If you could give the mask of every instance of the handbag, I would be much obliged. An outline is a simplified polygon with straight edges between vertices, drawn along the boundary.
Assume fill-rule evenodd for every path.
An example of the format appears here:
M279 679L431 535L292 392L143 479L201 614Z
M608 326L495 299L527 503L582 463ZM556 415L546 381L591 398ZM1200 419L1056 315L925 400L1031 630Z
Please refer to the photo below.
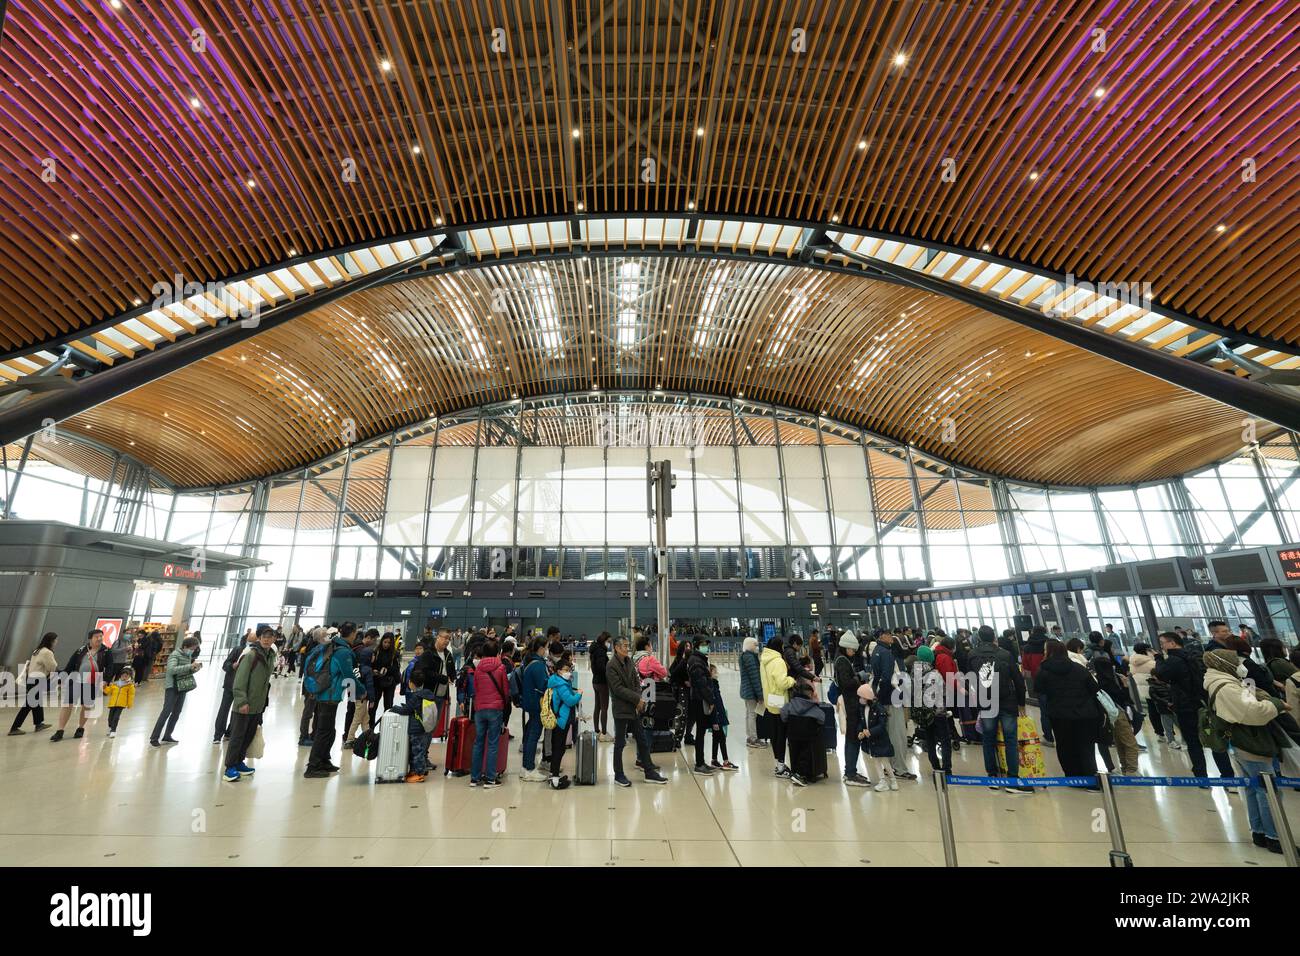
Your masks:
M262 727L259 723L246 751L247 758L260 759L264 753L264 740Z
M192 672L187 674L179 675L175 678L174 685L177 692L183 694L187 693L195 689L197 682L195 675Z
M1105 714L1107 722L1113 725L1119 715L1119 710L1117 706L1108 694L1103 690L1099 689L1096 694L1098 702Z

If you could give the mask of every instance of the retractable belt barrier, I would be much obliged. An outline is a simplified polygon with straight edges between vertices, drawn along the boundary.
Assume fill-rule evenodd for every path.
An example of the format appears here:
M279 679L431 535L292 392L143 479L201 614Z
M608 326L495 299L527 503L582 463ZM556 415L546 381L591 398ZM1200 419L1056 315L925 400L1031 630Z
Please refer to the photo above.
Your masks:
M1100 773L1094 776L1070 776L1033 778L957 775L934 771L933 775L940 812L941 833L947 867L957 867L955 836L953 829L948 787L985 787L996 789L1011 787L1073 788L1100 787L1107 805L1107 829L1111 837L1110 861L1112 866L1132 867L1133 862L1127 850L1113 787L1238 788L1264 790L1287 865L1294 868L1300 864L1291 829L1278 793L1277 787L1300 787L1300 778L1276 776L1270 772L1254 777L1122 776Z

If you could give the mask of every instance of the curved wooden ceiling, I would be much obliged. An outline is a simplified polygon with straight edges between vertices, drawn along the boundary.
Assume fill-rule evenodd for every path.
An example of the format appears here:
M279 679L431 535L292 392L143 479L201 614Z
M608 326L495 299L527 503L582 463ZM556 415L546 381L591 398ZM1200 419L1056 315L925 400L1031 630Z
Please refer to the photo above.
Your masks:
M873 3L611 0L384 0L339 6L271 0L146 0L68 7L10 0L0 52L0 255L0 349L14 354L128 313L162 278L215 281L356 243L453 226L552 215L695 211L825 222L955 246L1098 282L1150 282L1160 303L1210 325L1286 346L1300 344L1300 243L1296 234L1300 7L1257 2ZM700 349L666 307L698 317L713 262L675 266L697 298L675 300L669 284L642 321L677 344L661 370L651 346L624 357L617 341L618 308L569 313L560 334L585 329L603 384L749 394L850 420L968 465L1031 480L1112 483L1182 473L1235 449L1241 414L964 307L860 280L835 282L791 270L779 282L815 285L830 297L774 363L757 346L776 303L755 292ZM302 463L338 446L330 424L349 409L363 436L457 404L589 385L590 351L547 356L518 302L502 314L448 303L486 281L480 275L386 286L267 334L239 354L224 353L72 421L185 485L241 479ZM460 319L468 309L488 355L475 358ZM391 339L405 390L384 371L383 337ZM944 412L958 424L955 444L933 433ZM850 381L875 348L868 385ZM370 316L371 333L347 313Z
M969 467L1028 480L1069 484L1120 483L1167 477L1227 456L1240 446L1241 413L947 298L861 277L771 263L644 256L579 259L500 266L410 280L363 291L82 414L66 424L151 464L180 486L217 484L286 470L339 450L352 422L360 439L463 407L565 391L659 388L744 398L807 409L890 436Z

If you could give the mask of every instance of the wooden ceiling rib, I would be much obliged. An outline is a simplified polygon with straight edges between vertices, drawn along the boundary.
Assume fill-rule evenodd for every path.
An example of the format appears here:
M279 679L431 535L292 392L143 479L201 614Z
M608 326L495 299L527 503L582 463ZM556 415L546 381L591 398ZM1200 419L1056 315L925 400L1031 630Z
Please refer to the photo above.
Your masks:
M447 275L431 275L363 291L73 418L65 425L118 448L133 440L132 454L183 487L228 483L304 465L341 448L350 418L361 439L468 406L555 393L621 389L691 391L808 409L910 443L929 453L995 474L1066 484L1120 483L1167 477L1227 456L1240 446L1240 413L955 301L876 280L768 262L630 255L491 266Z
M1179 355L1247 333L1257 345L1237 353L1286 368L1300 342L1300 160L1300 7L1259 0L1128 0L821 3L725 0L375 0L344 2L132 0L121 7L10 0L0 52L0 257L0 376L8 381L50 362L56 339L107 366L218 322L219 313L174 308L108 327L165 278L206 283L264 271L247 292L272 302L353 274L333 251L410 235L552 216L669 217L689 212L803 222L902 236L1098 282L1150 283L1160 305L1196 319L1200 332L1168 317L1131 316L1109 331ZM361 434L381 432L463 404L593 385L745 394L836 416L978 468L1040 481L1111 483L1181 473L1233 450L1240 414L947 301L779 264L650 258L634 307L619 303L610 261L510 266L377 288L264 335L239 354L221 354L69 422L135 454L181 484L207 485L265 474L334 451L340 418L353 417ZM729 240L732 251L793 256L798 237L757 230ZM634 349L619 343L619 312L636 311ZM1026 277L999 296L1034 300L1038 285ZM943 448L934 425L951 416L959 442ZM812 300L805 317L786 315L794 289ZM921 271L935 264L913 249L896 261ZM479 257L516 245L488 232ZM476 300L505 287L504 312ZM567 223L537 226L561 247ZM539 282L563 313L548 320ZM667 229L645 245L681 245Z

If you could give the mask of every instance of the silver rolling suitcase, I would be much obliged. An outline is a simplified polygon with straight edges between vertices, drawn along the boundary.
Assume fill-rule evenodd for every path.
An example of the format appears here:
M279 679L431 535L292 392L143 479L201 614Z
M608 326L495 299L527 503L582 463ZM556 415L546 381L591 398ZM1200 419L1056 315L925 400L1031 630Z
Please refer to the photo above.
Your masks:
M586 730L579 732L576 747L575 783L582 785L595 785L597 779L596 756L596 735L594 731Z
M408 716L388 711L383 714L379 722L379 747L376 759L376 783L403 782L408 771L409 753Z

